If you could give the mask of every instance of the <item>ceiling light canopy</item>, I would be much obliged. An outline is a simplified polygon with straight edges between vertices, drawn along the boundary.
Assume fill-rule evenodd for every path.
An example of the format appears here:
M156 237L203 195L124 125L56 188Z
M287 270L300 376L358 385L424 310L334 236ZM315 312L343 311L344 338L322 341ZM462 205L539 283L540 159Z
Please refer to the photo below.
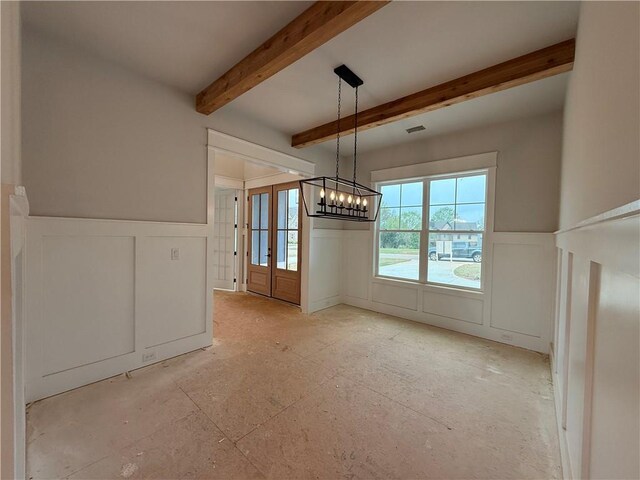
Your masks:
M335 177L322 176L299 181L306 214L310 217L320 217L360 222L372 222L376 221L381 204L382 194L367 186L357 183L357 177L358 89L364 82L344 64L333 70L339 77L338 86L337 132L336 141L336 172ZM353 161L353 180L339 177L340 149L341 89L343 80L355 90L355 119Z

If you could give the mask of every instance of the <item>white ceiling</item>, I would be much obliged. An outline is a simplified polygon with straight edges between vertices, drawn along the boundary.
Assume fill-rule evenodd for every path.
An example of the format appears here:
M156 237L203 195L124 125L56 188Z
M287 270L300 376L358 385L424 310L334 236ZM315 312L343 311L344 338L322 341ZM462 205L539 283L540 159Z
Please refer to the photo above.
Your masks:
M360 108L365 109L575 36L579 4L574 2L412 2L395 1L385 7L213 114L239 113L290 135L335 119L337 79L332 70L343 62L365 80L360 92ZM193 94L215 79L305 9L311 2L251 2L25 2L22 7L26 25L74 43L159 81ZM416 139L418 135L430 135L559 110L563 104L567 78L566 74L363 132L358 146L363 150ZM428 131L410 135L403 130L416 124L424 124ZM345 91L344 109L350 111L353 105L351 92Z

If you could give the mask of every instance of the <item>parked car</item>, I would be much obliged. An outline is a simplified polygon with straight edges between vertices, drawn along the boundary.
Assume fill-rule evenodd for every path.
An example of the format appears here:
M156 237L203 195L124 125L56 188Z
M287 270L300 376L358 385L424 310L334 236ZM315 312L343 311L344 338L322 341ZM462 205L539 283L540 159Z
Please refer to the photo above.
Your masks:
M467 258L471 259L475 262L481 262L482 258L482 246L480 242L457 241L453 241L451 249L454 258ZM435 261L450 257L450 253L439 253L436 248L431 247L429 253L429 260Z

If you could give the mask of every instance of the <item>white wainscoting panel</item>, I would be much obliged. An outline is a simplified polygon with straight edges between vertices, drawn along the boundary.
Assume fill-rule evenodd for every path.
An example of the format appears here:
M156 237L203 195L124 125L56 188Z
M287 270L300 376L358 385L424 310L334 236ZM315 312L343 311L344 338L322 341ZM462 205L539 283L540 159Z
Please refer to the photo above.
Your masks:
M43 374L51 375L70 369L134 352L135 348L135 300L134 296L135 266L135 238L131 236L57 236L43 235L42 240L42 327L47 333L47 345L43 353ZM85 341L90 338L94 341Z
M422 308L424 312L440 316L477 324L482 324L483 320L483 301L481 295L477 295L477 299L448 293L443 293L428 291L423 292L423 304Z
M599 298L595 314L593 388L591 423L589 471L592 478L610 478L614 467L617 478L639 478L640 469L638 452L640 452L640 350L639 346L640 332L640 278L604 266L601 271Z
M141 239L140 257L139 261L140 285L138 298L140 303L139 311L142 319L142 333L145 349L187 337L206 333L206 243L207 239L202 237L147 237ZM171 251L176 248L179 252L179 259L171 260Z
M210 244L207 225L37 217L29 217L26 222L25 279L26 389L26 401L32 401L212 344L212 295L208 294L213 283L206 277Z
M345 297L349 297L353 299L367 300L369 297L369 280L372 274L372 253L371 236L369 231L358 231L352 230L350 231L344 230L343 253L343 293Z
M640 201L632 203L580 223L576 227L557 233L556 243L562 254L558 294L560 305L557 311L558 341L554 348L553 360L554 388L564 477L570 479L593 478L640 478L640 409L640 243Z
M553 330L553 317L555 300L556 250L552 233L493 233L487 236L487 253L483 267L485 278L485 292L480 292L373 277L373 257L372 232L365 231L344 230L343 274L345 279L343 303L409 319L542 352L548 353Z
M309 274L309 313L333 306L341 303L342 260L343 230L317 229L311 229L309 243L309 261L310 267Z
M381 283L374 281L372 289L372 299L373 303L381 303L387 305L394 306L414 311L418 311L418 292L419 288L415 285L391 285L387 282Z
M574 255L573 263L571 309L572 327L569 344L568 367L568 387L566 428L569 450L569 460L574 471L578 473L582 458L582 435L584 415L585 389L585 369L587 349L587 314L589 297L590 261L584 258Z
M545 245L538 242L534 244L520 243L499 243L502 236L498 235L498 239L493 242L493 258L491 312L491 327L540 338L545 334L553 314L551 310L552 305L549 301L551 292L549 285L553 280L555 263L555 247L551 244ZM548 322L541 322L543 318Z

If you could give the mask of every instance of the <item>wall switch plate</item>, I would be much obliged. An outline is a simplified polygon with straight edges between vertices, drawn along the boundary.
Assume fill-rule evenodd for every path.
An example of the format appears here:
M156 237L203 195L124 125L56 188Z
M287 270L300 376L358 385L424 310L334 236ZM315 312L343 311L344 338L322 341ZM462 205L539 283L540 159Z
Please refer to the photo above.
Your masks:
M171 248L171 260L179 260L180 258L180 249L178 248Z
M146 352L148 353L143 353L142 358L142 362L144 363L152 361L156 359L156 353L154 352Z

